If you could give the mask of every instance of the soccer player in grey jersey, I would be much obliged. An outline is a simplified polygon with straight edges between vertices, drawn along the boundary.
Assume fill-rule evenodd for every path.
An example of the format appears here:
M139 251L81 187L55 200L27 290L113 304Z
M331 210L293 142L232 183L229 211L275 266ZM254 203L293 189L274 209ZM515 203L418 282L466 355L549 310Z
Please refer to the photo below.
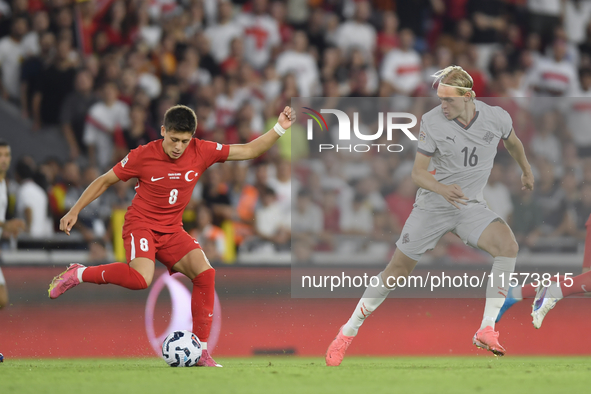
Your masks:
M383 301L394 287L398 277L408 277L423 254L434 247L442 236L449 232L456 233L467 245L484 250L493 256L494 261L486 291L486 301L482 323L473 338L473 343L500 356L505 355L505 350L498 342L498 332L494 331L495 320L507 294L509 274L514 271L518 247L512 231L504 221L488 209L483 197L483 191L491 170L499 141L503 140L505 147L521 168L523 189L533 190L534 179L521 142L515 134L510 117L506 111L475 100L472 77L459 66L450 66L433 75L439 83L437 94L441 101L441 106L435 108L423 116L419 136L418 150L412 172L412 178L419 187L414 207L403 229L394 254L389 264L378 276L379 283L377 287L368 287L349 320L340 330L328 349L325 362L329 366L339 366L347 349L364 321Z

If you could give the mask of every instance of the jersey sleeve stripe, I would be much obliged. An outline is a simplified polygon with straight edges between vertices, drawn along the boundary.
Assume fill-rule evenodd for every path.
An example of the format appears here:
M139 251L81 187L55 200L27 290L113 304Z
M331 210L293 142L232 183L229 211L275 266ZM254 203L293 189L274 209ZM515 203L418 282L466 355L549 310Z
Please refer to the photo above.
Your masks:
M508 135L506 136L508 137L502 137L503 140L507 140L509 138L513 131L513 129L511 129Z
M434 152L429 152L420 148L418 148L417 151L422 154L426 156L431 157L434 155Z

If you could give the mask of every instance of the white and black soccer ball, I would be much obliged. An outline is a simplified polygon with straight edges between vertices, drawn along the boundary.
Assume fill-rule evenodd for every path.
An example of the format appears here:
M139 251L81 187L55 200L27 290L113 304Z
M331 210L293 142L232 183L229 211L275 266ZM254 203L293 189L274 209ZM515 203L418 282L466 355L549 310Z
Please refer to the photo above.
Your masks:
M162 355L165 361L172 367L188 367L195 366L201 358L202 352L202 346L200 341L196 335L186 330L182 330L173 332L167 336L162 345Z

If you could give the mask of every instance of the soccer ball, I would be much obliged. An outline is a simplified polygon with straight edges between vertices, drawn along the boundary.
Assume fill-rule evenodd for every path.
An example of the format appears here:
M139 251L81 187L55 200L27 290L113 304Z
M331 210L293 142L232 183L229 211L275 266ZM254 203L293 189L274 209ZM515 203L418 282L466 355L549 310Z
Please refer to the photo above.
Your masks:
M173 332L167 336L162 345L162 355L165 361L172 367L188 367L195 366L201 358L202 352L201 342L195 334L185 330Z

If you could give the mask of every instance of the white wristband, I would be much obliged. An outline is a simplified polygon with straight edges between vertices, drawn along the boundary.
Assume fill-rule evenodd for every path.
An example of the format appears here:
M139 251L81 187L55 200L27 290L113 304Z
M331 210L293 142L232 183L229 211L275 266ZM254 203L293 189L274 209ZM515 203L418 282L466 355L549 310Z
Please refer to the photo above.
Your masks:
M273 128L275 131L280 137L284 135L286 131L286 129L285 129L277 122Z
M0 285L5 285L6 283L6 282L1 269L0 270Z

